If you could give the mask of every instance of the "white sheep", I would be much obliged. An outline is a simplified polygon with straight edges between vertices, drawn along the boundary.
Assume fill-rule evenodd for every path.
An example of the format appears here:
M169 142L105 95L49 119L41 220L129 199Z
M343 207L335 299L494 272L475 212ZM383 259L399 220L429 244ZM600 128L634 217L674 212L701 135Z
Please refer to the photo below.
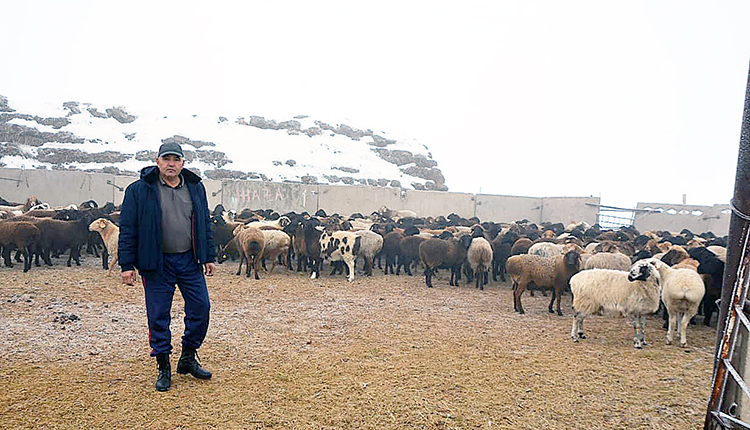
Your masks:
M631 259L625 255L619 252L612 253L610 252L602 252L591 255L585 262L584 269L588 270L593 269L606 269L624 271L628 271L631 267Z
M629 271L623 271L603 269L596 269L586 270L576 274L569 280L573 297L574 318L571 333L572 341L577 342L579 338L584 339L583 321L588 316L603 311L632 317L634 332L634 348L642 348L646 343L644 330L645 324L645 315L656 312L659 308L660 290L660 275L658 270L646 260L640 260L633 265Z
M551 242L539 242L532 245L528 250L528 254L533 255L538 255L542 257L548 257L546 258L554 257L558 255L563 255L565 252L563 248L563 245L559 245Z
M484 290L484 285L488 283L488 272L493 260L493 252L492 247L489 241L482 237L477 237L472 239L471 243L467 252L467 259L476 277L476 287Z
M702 299L705 293L705 285L700 275L694 270L687 268L675 269L658 259L653 258L645 260L659 271L662 281L662 287L661 298L664 303L669 315L669 324L666 343L671 344L673 340L673 330L678 329L680 333L680 343L682 347L687 347L686 332L689 321L697 312ZM681 319L679 328L676 324L678 317Z
M101 237L107 251L111 259L107 276L111 275L113 268L118 262L118 251L119 227L105 218L99 218L90 223L89 228L88 226L89 231L97 231Z
M383 237L380 235L368 229L369 230L359 230L352 232L357 236L361 238L360 249L359 255L364 259L364 270L366 275L371 276L372 274L372 267L374 258L381 250L383 246Z

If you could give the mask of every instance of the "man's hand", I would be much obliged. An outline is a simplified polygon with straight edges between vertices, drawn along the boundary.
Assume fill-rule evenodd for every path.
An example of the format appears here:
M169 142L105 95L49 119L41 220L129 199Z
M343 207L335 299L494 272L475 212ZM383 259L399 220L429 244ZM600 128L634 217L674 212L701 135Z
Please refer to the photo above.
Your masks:
M205 275L208 276L213 276L215 272L215 265L213 262L209 262L204 264L205 271Z
M122 278L122 282L127 285L134 286L136 282L136 272L135 270L132 270L128 271L123 271L121 274Z

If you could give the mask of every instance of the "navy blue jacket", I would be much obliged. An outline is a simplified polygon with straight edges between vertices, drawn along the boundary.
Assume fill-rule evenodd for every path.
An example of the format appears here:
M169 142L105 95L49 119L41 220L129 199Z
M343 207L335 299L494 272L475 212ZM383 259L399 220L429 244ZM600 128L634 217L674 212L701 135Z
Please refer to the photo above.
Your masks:
M161 210L158 196L159 172L157 165L142 168L140 179L127 187L121 208L118 253L119 263L123 271L136 269L143 271L162 270ZM205 188L200 177L184 168L181 172L192 199L193 209L191 219L193 243L192 248L194 259L200 264L215 261L216 253Z

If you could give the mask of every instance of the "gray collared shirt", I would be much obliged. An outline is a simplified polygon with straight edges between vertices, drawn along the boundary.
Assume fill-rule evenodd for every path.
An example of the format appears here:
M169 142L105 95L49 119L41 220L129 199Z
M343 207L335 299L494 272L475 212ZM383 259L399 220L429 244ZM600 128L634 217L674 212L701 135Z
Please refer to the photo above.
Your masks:
M191 226L192 204L192 200L182 174L179 175L180 181L178 185L173 188L166 183L163 178L159 175L159 194L161 213L162 249L163 253L182 253L192 250L192 230Z

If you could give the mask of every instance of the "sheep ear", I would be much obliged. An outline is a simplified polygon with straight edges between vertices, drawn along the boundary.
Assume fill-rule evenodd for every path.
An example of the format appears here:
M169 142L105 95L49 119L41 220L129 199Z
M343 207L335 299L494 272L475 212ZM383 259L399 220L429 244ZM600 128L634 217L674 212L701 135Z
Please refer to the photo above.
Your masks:
M322 232L326 229L322 226L316 226L313 228L319 231Z
M100 220L100 226L101 228L105 228L106 227L106 223L103 219L101 222Z

